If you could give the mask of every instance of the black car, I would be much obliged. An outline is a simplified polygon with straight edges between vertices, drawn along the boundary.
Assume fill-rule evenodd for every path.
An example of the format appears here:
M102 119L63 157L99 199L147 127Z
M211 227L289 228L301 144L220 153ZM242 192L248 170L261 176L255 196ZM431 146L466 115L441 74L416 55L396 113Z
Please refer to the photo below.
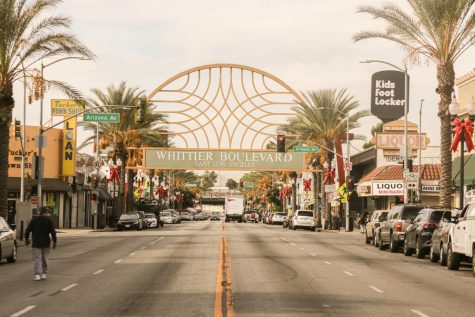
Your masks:
M438 262L442 266L447 266L447 254L449 239L449 232L451 227L455 225L454 219L456 219L459 210L445 211L440 222L437 229L433 232L432 236L432 240L430 252L430 258L431 262Z
M118 221L117 226L117 231L128 230L141 230L145 227L144 226L142 219L140 218L138 213L134 212L132 213L126 213L121 215Z
M429 252L431 245L432 235L435 229L437 229L444 213L451 210L433 208L425 208L420 211L414 219L408 219L405 221L409 224L406 230L404 245L404 255L410 256L415 252L417 258L423 259Z
M6 257L7 262L12 263L16 262L17 257L17 253L16 234L13 227L12 229L4 219L0 216L0 261Z

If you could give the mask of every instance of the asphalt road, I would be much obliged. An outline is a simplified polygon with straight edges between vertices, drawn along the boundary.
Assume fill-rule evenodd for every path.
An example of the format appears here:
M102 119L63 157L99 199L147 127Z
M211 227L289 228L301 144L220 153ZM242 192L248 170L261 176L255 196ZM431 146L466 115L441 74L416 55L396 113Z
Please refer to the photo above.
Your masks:
M455 273L428 261L382 251L365 244L360 233L295 231L269 225L208 222L189 222L141 232L97 232L60 234L58 248L51 253L48 279L44 281L33 281L30 247L20 247L18 263L12 264L0 263L0 316L224 316L431 316L473 316L475 309L475 280L468 265Z

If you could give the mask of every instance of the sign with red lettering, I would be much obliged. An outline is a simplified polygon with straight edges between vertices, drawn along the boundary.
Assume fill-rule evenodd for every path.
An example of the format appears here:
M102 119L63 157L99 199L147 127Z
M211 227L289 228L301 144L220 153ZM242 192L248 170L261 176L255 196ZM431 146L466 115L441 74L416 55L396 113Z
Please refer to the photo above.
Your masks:
M396 181L392 182L373 182L372 185L372 195L375 196L400 196L404 195L404 189L403 182L401 181Z

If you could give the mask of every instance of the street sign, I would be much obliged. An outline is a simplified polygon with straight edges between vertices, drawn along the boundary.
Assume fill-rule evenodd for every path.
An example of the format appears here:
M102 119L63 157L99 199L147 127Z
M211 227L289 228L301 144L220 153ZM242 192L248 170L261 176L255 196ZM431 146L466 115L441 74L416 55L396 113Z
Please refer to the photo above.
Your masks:
M349 161L345 160L344 165L344 169L350 171L352 170L352 163Z
M407 182L407 185L406 185L408 189L413 190L415 190L417 187L417 182Z
M186 185L184 186L189 187L197 187L197 184L196 183L188 182L184 184Z
M243 187L249 189L251 189L255 187L255 184L247 181L244 181L243 183Z
M410 172L406 173L405 177L407 182L417 182L418 180L418 174L413 172Z
M334 192L336 188L335 184L331 184L329 185L325 185L325 191L326 193L330 193Z
M99 161L94 161L93 166L95 167L93 168L99 169L101 166L101 162Z
M318 152L319 148L318 146L294 146L293 149L294 152L299 152L314 153Z
M83 121L86 122L92 122L111 123L119 123L120 121L120 113L84 113L83 116Z

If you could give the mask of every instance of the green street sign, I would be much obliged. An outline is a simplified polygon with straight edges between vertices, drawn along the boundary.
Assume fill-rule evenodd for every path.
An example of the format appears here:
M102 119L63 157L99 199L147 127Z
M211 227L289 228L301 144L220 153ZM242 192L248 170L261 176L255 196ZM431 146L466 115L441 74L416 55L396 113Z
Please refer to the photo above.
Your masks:
M293 149L294 152L302 152L313 153L318 152L319 148L318 146L294 146Z
M86 122L92 122L111 123L119 123L120 121L120 113L84 113L83 116L83 121Z
M186 185L184 186L189 187L197 187L197 185L198 184L189 182L184 184Z
M255 184L250 182L244 181L243 183L243 187L249 189L251 189L255 187Z

